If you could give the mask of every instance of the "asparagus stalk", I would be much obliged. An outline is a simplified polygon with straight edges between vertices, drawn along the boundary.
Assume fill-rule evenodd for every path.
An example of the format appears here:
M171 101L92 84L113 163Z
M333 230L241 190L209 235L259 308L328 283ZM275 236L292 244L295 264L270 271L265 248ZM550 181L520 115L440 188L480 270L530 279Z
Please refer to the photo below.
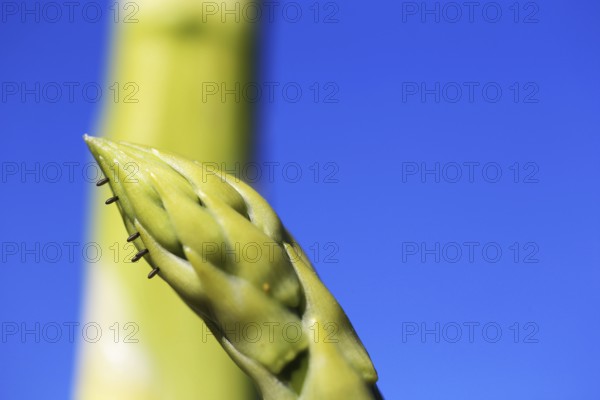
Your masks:
M112 61L108 81L114 90L106 92L106 101L98 131L113 139L139 141L207 161L231 165L249 161L252 124L252 105L231 95L223 100L220 94L207 96L206 87L230 89L253 80L257 25L241 19L229 18L223 23L220 13L214 13L214 6L222 7L224 2L168 0L124 2L119 3L120 21L113 34ZM74 398L86 400L125 399L129 400L174 399L236 399L253 398L252 386L248 378L227 356L212 337L203 342L197 338L207 328L167 287L134 279L138 275L125 258L134 248L121 240L126 233L117 214L98 206L94 213L92 238L103 251L100 262L88 266L86 273L84 320L98 322L105 332L118 321L121 328L130 321L135 330L121 331L118 344L108 340L80 344ZM125 334L130 336L136 343L124 343ZM227 9L233 8L232 1L227 0ZM242 6L249 2L235 0Z
M375 386L377 374L365 349L340 305L322 283L303 251L284 227L276 214L262 197L242 181L215 168L169 153L143 146L85 136L85 140L98 163L106 175L124 223L138 250L135 261L144 258L151 266L149 277L160 276L209 327L231 358L253 379L264 399L315 399L376 399L380 396ZM136 173L132 176L122 165L136 165ZM246 333L249 325L257 331L252 334ZM251 255L243 250L255 247ZM324 335L324 327L330 332L334 335Z

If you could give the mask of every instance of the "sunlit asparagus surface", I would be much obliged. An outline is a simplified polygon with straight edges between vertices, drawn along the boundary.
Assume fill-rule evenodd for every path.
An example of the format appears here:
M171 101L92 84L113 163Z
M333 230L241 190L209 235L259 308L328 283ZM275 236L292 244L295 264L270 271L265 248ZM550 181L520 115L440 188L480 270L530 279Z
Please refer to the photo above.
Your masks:
M220 94L207 95L207 88L223 87L231 88L253 80L256 26L244 20L221 22L221 13L202 14L209 2L172 0L120 2L119 23L113 26L112 57L108 80L113 89L105 94L106 101L97 132L107 137L141 142L206 161L231 164L248 160L252 126L251 105L232 96L224 100ZM108 193L106 188L99 188L93 197L93 228L88 236L104 250L100 262L88 265L85 289L84 321L95 321L106 329L114 324L132 322L138 328L133 337L139 343L124 343L124 331L119 342L80 343L74 395L77 400L228 399L253 398L252 384L222 350L214 338L198 339L207 329L199 318L165 285L158 280L148 281L137 265L129 262L135 246L126 242L127 233L117 212L102 205Z
M377 375L368 355L342 309L320 280L302 250L283 226L277 215L260 195L240 180L209 165L191 161L180 156L138 145L86 137L89 148L107 177L113 195L111 203L116 204L129 234L138 250L135 260L144 258L152 267L149 277L159 276L167 282L192 310L205 320L223 347L237 364L252 377L265 399L375 399L379 396L374 386ZM124 165L136 166L133 175ZM254 248L250 254L243 249Z

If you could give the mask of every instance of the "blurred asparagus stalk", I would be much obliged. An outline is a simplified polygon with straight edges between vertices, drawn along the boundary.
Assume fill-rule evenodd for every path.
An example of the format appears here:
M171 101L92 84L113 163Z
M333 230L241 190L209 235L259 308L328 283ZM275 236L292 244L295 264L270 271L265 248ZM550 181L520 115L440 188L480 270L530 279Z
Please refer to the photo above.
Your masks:
M230 94L225 100L219 95L206 96L206 89L231 89L253 80L257 25L230 17L223 24L220 13L215 13L214 4L235 8L234 3L244 5L245 1L191 2L180 0L137 0L118 4L122 15L113 35L112 65L108 78L114 88L104 110L99 130L105 137L141 142L207 162L234 164L248 161L252 124L252 106ZM84 320L97 322L106 330L117 321L121 327L131 321L128 332L122 330L117 344L106 340L95 343L81 342L73 397L84 400L107 399L147 400L158 399L237 399L252 398L254 392L248 379L222 350L215 339L198 340L207 329L201 320L182 303L168 286L159 280L148 281L137 265L129 263L134 244L124 242L127 234L116 212L100 205L108 195L103 187L94 197L93 240L99 244L103 252L100 262L88 266L85 290Z
M380 398L376 386L377 374L367 353L343 310L318 277L303 251L286 230L276 214L262 197L242 181L206 165L172 154L143 146L86 137L89 148L105 174L126 227L138 250L136 259L144 258L153 268L149 277L158 275L174 289L189 307L205 320L223 347L237 364L253 378L265 400L318 400L339 399L372 400ZM128 164L138 166L134 175L119 167ZM250 254L242 249L254 249Z

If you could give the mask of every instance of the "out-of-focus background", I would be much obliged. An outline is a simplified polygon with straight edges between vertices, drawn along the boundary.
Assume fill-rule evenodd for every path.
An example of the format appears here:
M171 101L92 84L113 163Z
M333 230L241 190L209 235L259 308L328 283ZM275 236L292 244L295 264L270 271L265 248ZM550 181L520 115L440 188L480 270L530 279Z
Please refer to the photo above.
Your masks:
M280 1L261 4L261 69L257 83L227 92L207 85L205 95L236 102L236 95L255 100L260 112L255 163L241 165L238 173L266 196L311 257L324 282L343 305L370 354L380 375L379 387L388 399L594 399L600 397L599 368L600 292L598 144L600 4L590 1L433 2ZM83 264L118 257L115 249L97 249L89 235L90 196L98 173L80 136L87 132L95 135L102 106L108 101L125 102L141 98L143 91L132 82L109 82L109 36L117 24L135 23L136 3L4 1L0 4L0 219L0 399L66 399L72 392L78 341L122 340L133 331L120 320L108 327L82 320ZM223 18L255 18L254 10L240 8L227 11L215 3Z

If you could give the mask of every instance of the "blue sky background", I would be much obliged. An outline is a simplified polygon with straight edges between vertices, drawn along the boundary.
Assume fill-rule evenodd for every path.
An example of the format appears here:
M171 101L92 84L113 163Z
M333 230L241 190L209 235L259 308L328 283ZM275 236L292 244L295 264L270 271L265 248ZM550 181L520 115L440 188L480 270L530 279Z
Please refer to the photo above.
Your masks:
M471 15L464 5L458 17L454 3L425 2L430 11L439 5L439 15L423 13L421 2L335 2L287 2L304 11L296 24L292 8L265 26L262 80L279 84L273 101L262 101L259 162L279 162L273 181L262 180L259 187L315 262L321 276L348 313L379 371L381 391L390 399L600 399L598 334L600 330L599 183L599 70L600 4L590 1L480 2ZM1 220L0 311L3 333L15 326L79 321L82 275L82 257L53 263L52 246L39 258L11 247L13 242L30 248L84 240L88 195L92 184L78 177L71 183L66 175L53 184L49 168L37 183L33 174L20 177L24 165L74 162L76 175L90 159L80 135L93 129L101 104L85 100L77 90L75 101L35 101L33 96L8 95L11 83L104 82L110 20L38 23L2 11L0 23L0 80L3 84L0 102ZM0 339L0 399L67 398L70 392L75 348L65 337L53 344L29 335L23 344L18 335ZM295 101L292 89L300 87L303 93Z

